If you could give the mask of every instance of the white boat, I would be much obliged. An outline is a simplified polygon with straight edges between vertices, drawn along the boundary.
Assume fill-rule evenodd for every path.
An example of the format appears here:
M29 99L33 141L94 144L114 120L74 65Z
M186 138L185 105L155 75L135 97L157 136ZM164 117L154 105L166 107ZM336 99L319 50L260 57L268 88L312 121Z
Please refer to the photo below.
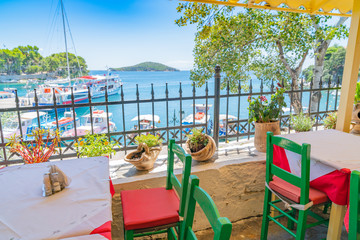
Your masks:
M33 126L37 126L38 128L38 123L37 116L38 118L37 112L25 112L27 113L23 113L20 115L21 119L21 130L23 134L23 137L32 132L29 132L29 128ZM17 117L14 118L9 121L4 123L2 127L3 129L3 134L4 138L8 138L15 135L20 137L20 131L19 122ZM44 122L44 116L46 116L46 112L39 112L40 124Z
M5 92L9 92L15 94L15 93L17 90L17 88L13 88L9 87L8 88L4 88L4 89Z
M105 91L107 86L107 90L108 96L118 94L120 94L121 88L122 83L118 75L108 75L110 74L103 76L99 75L89 76L83 76L78 79L84 81L83 88L86 89L89 87L90 91L90 94L92 98L96 98L105 97Z
M227 135L233 135L237 133L237 128L233 126L236 126L236 123L229 123L229 121L234 121L238 118L232 115L228 115L226 118L226 114L220 114L219 117L219 134L220 136ZM228 120L227 132L226 129L226 123ZM227 121L226 120L227 118Z
M15 98L15 94L11 92L4 91L0 91L0 99Z
M38 98L38 105L41 106L53 106L54 104L54 99L53 92L55 91L56 104L59 105L67 105L72 104L72 100L71 91L69 88L65 87L50 87L46 86L44 87L40 87L37 94ZM82 90L74 90L73 93L74 99L74 103L88 102L88 91L84 89ZM58 111L63 110L65 109L58 109ZM33 103L34 105L35 107L35 103ZM53 109L49 109L52 110L53 112Z
M93 130L94 134L98 134L107 133L108 131L107 122L108 116L107 118L107 113L102 110L94 110L92 113ZM91 125L91 114L87 114L81 117L84 119L84 124L76 129L77 136L82 136L92 132ZM114 122L112 122L112 113L108 113L109 117L109 132L113 132L116 131L116 126ZM66 131L61 135L64 137L74 137L75 135L75 130L73 127L73 129Z
M75 122L76 122L76 127L80 127L80 118L76 117L76 114L75 117L75 121L74 120L73 111L65 111L64 114L64 116L58 120L58 122L55 121L49 122L43 125L45 128L50 130L51 131L57 129L57 125L59 130L61 136L67 131L74 129Z
M155 123L160 123L160 118L158 115L154 115L154 118L152 114L146 114L144 115L140 115L139 117L137 116L132 119L131 120L131 121L135 121L140 123L140 127L139 128L138 124L135 124L133 129L131 130L138 130L153 129L154 125L156 129L156 125ZM153 121L154 119L154 122Z
M206 104L196 104L194 105L191 106L195 106L195 116L192 114L189 115L182 120L182 125L191 125L204 124L208 123L208 127L206 131L207 135L211 133L212 126L212 122L210 118L209 112L207 112L208 113L206 117ZM186 134L190 131L192 127L190 128L186 128L184 129L184 133ZM212 105L207 105L207 111L208 111L211 106L212 108ZM195 123L194 121L195 119Z

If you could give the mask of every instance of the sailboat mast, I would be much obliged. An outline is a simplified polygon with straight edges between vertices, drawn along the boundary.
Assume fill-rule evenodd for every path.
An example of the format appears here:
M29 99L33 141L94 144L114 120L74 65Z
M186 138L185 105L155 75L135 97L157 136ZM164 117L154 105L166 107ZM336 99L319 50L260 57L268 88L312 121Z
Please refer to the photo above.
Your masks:
M64 9L63 2L64 1L60 0L61 4L62 17L63 25L64 36L65 44L66 55L67 65L68 77L70 81L70 73L69 60L68 53L67 42L66 31L65 24Z

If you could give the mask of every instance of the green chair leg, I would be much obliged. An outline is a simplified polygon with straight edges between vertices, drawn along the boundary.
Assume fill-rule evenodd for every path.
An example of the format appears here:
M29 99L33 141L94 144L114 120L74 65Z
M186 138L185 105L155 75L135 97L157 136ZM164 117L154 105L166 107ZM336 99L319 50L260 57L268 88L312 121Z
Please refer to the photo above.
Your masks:
M288 221L287 225L288 229L293 230L294 230L294 221L293 221L289 218L288 217ZM289 214L294 218L295 218L296 212L296 210L294 209L290 211Z
M176 236L175 231L173 228L169 228L167 232L167 239L170 240L176 240Z
M265 188L264 206L262 223L261 234L261 240L266 240L267 238L268 231L269 221L268 215L270 214L270 206L269 204L271 200L271 195L272 195L269 189L267 188Z
M134 238L134 231L132 230L125 230L125 240L133 240Z
M306 229L307 211L307 210L305 211L299 211L298 223L297 228L296 236L296 240L304 240L305 236Z

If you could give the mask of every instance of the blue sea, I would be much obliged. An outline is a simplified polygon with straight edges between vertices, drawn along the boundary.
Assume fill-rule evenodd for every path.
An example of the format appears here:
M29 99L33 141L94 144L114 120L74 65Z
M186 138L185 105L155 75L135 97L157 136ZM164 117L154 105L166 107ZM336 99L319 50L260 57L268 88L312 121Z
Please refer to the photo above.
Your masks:
M193 96L193 89L189 71L180 71L178 72L113 72L111 73L119 75L123 83L124 96L125 100L136 100L136 87L138 86L140 99L151 99L151 86L153 83L154 95L155 98L165 98L166 83L168 84L169 98L179 97L180 82L181 84L183 98ZM113 115L113 121L116 125L118 131L129 130L133 128L137 121L133 122L131 121L138 113L137 104L126 104L123 113L121 105L115 105L109 106L109 110ZM228 105L229 114L244 120L248 117L248 106L247 97L245 96L240 98L240 109L238 106L238 97L230 97ZM168 107L169 120L168 126L179 125L181 120L180 113L180 101L170 101ZM154 107L154 113L160 117L160 123L156 123L157 127L167 127L166 110L166 102L155 102ZM2 83L0 86L0 91L7 87L14 87L18 89L19 96L25 96L27 90L23 88L25 84L16 83L6 84ZM182 105L182 119L188 115L193 113L192 100L183 100ZM152 114L152 103L141 103L139 110L140 114ZM324 91L322 97L320 105L320 111L326 111L327 91ZM220 105L220 114L226 114L227 102L227 98L221 98ZM328 106L329 110L334 108L335 104L335 92L329 95L329 101ZM77 116L81 116L90 112L89 108L76 108ZM209 95L213 95L214 91L214 79L208 81ZM196 96L205 96L205 85L196 89ZM303 93L303 106L308 106L309 102L309 93ZM253 79L253 92L259 91L260 87L259 81ZM109 101L118 101L122 99L120 95L109 96ZM90 74L106 74L106 71L91 71ZM93 99L93 102L104 102L104 98ZM196 103L205 104L206 99L196 100ZM209 99L208 104L213 106L213 99ZM213 107L211 107L208 114L213 115ZM96 107L100 110L106 110L106 107ZM264 85L264 91L268 91L269 87ZM226 94L225 88L220 94ZM289 106L289 97L285 96ZM123 114L125 120L123 123Z

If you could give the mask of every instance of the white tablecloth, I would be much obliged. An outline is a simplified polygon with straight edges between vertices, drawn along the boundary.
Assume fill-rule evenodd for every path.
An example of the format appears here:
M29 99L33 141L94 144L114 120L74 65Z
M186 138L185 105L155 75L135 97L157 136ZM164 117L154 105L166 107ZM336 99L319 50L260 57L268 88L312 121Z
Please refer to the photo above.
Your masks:
M12 166L0 169L0 239L55 239L86 235L96 228L107 222L112 220L111 207L111 197L109 189L109 160L104 157L95 157L97 158L78 159L17 166ZM48 197L43 197L42 192L43 174L48 171L49 164L55 164L68 176L72 179L71 185L60 192Z
M360 154L357 152L360 147L360 137L339 131L333 130L324 130L322 131L315 131L281 135L281 136L300 144L307 143L311 145L311 152L310 181L334 171L344 169L342 168L347 168L351 170L360 169ZM294 175L301 176L301 156L297 154L285 150L291 171Z

